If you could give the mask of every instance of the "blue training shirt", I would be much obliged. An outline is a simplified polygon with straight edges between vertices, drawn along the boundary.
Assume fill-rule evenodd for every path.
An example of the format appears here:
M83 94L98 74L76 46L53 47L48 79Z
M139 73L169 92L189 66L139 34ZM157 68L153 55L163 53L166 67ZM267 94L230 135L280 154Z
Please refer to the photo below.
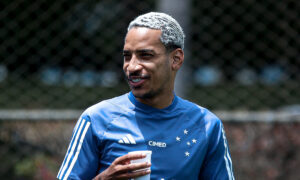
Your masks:
M179 97L175 95L171 105L163 109L157 109L141 103L137 101L131 92L124 95L108 100L103 101L87 109L80 117L74 129L72 138L64 160L57 176L58 179L85 179L90 180L110 166L115 159L131 151L144 150L152 150L151 167L151 179L165 180L170 179L178 180L215 179L221 180L222 179L234 180L232 163L223 126L220 120L212 113L206 109Z

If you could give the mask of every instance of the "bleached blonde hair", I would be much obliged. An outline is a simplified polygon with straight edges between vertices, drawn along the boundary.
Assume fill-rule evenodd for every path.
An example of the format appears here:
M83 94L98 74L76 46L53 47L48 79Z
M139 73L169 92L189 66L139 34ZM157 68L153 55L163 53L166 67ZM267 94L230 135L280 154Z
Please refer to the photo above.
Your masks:
M177 21L172 17L171 16L164 13L156 12L151 12L139 16L137 17L132 21L130 23L128 27L128 31L134 27L145 27L147 28L161 30L162 32L160 39L162 43L166 48L166 49L170 49L179 48L184 49L184 40L185 36L183 31L181 27Z

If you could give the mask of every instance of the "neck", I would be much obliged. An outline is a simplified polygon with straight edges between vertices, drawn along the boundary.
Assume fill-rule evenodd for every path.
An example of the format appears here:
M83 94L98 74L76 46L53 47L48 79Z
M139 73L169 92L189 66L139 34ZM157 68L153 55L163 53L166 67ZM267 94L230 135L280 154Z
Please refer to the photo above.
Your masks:
M136 98L138 101L142 103L158 109L162 109L167 107L172 104L173 98L174 100L174 96L173 92L170 92L170 93L163 95L165 94L158 95L154 97L150 98Z

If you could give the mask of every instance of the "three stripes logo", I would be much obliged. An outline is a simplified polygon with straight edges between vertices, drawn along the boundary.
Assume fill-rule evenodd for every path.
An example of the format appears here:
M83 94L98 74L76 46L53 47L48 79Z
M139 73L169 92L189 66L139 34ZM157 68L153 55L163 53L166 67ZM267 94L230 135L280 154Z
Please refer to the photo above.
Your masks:
M119 140L118 143L123 144L136 144L136 142L132 136L133 135L128 134L126 135Z

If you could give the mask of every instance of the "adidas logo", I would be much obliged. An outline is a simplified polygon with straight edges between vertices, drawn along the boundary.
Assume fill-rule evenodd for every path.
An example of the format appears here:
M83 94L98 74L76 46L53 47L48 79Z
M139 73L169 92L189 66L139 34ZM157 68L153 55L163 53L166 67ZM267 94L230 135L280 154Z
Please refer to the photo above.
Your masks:
M128 134L127 135L123 137L123 138L118 141L118 143L123 144L136 144L136 143L133 137L131 136L133 135Z

